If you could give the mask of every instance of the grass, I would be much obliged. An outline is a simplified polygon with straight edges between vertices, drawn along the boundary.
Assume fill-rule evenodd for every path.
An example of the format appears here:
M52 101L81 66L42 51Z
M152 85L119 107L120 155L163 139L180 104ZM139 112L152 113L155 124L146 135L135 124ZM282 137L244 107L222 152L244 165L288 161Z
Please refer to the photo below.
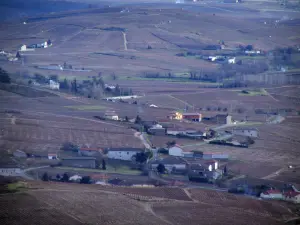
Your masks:
M97 105L80 105L76 106L76 105L74 106L63 106L66 108L78 110L83 110L81 111L88 110L101 110L106 108L105 106Z
M112 166L111 165L107 165L106 168L106 170L96 169L82 168L64 167L55 167L58 169L69 170L74 171L78 171L98 173L113 173L129 175L140 175L141 173L141 171L139 170L135 170L131 169L127 166L117 166L116 169Z
M9 192L17 192L25 189L26 188L26 184L23 182L14 182L16 183L11 183L7 185L7 188Z

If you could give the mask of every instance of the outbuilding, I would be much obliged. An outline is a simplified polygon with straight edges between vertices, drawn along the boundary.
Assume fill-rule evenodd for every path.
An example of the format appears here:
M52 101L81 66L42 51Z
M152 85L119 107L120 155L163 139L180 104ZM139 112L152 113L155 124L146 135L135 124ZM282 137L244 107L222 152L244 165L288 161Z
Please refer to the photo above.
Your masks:
M177 145L170 147L169 150L169 155L174 156L178 156L182 157L184 156L183 151L184 150Z
M116 159L128 161L131 161L136 154L139 153L144 152L144 149L140 148L111 148L107 149L107 157L111 159Z
M181 158L179 157L169 156L160 160L156 160L151 163L151 168L155 170L159 164L163 164L168 172L185 171L187 168L187 163Z

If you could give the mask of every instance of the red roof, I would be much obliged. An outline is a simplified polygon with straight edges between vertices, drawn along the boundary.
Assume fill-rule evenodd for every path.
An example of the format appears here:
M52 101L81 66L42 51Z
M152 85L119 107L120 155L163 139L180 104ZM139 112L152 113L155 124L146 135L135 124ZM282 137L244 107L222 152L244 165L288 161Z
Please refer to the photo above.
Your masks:
M80 151L102 151L102 149L98 149L86 148L80 148Z
M55 153L48 153L48 156L57 156L57 154Z
M269 190L262 193L266 195L271 194L280 194L281 192L280 191L275 189L273 189Z

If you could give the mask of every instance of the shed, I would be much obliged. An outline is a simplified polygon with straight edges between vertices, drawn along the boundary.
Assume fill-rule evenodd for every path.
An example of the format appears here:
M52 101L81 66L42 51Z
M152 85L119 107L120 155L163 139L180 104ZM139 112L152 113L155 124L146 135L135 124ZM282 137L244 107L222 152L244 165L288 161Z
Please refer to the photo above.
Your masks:
M179 156L183 157L184 156L183 151L184 150L177 145L174 146L169 148L169 155L174 156Z
M48 153L48 159L54 160L58 159L58 155L55 153Z
M106 119L115 120L119 120L119 118L115 111L107 111L104 116Z
M102 149L88 148L80 148L78 152L78 155L81 156L90 156L101 155L102 151Z
M96 158L92 157L71 157L67 158L63 158L62 161L61 160L63 166L73 167L88 168L96 168Z

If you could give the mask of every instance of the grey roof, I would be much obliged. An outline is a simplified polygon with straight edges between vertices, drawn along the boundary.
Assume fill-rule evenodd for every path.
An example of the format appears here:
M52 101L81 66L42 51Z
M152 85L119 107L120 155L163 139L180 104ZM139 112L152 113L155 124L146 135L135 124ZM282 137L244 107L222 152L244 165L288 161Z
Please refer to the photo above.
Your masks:
M179 157L169 156L160 160L156 160L151 163L154 164L161 164L159 163L164 164L186 164L186 162L181 158Z
M107 148L107 151L131 151L140 152L145 150L142 148L128 148L124 147L126 148Z
M182 115L201 115L201 113L182 113Z
M65 157L67 158L62 158L62 160L96 160L96 158L94 157Z

